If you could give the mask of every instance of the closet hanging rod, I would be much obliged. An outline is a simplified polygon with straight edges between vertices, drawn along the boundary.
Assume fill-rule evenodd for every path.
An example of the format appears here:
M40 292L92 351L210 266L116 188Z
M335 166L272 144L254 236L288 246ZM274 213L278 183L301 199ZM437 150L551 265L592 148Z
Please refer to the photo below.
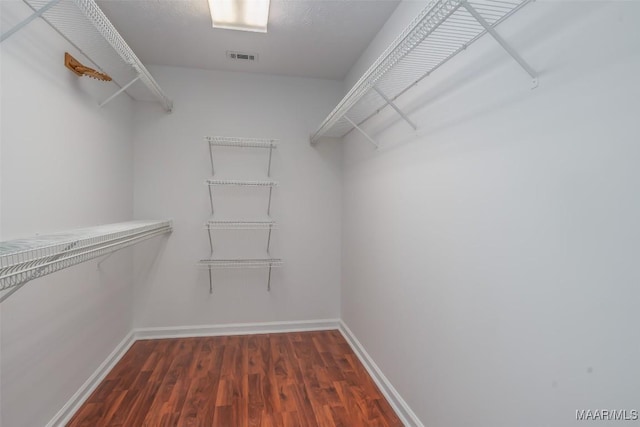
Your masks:
M121 223L111 224L40 236L31 238L0 242L0 292L4 293L0 298L0 303L20 287L29 281L95 258L100 257L153 237L173 231L171 221L132 221Z

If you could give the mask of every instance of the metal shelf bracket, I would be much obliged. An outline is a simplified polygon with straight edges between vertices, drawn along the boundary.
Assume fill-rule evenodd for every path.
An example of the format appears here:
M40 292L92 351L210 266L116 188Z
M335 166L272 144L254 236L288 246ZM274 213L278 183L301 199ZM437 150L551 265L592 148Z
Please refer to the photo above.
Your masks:
M361 128L347 116L345 115L342 117L347 121L357 130L371 143L377 148L375 149L379 149L379 144L371 137Z
M502 38L497 32L494 27L489 24L468 2L467 0L463 0L462 5L475 19L501 46L524 70L532 79L533 88L537 87L539 82L538 79L538 73L519 55L517 51Z
M100 108L104 107L104 106L115 98L122 93L141 78L140 74L138 76L124 86L116 92L101 103L99 105Z
M406 114L405 114L398 108L396 104L389 99L382 91L375 86L373 86L373 90L381 97L382 97L385 102L390 106L415 130L417 130L417 127L415 123L408 118Z

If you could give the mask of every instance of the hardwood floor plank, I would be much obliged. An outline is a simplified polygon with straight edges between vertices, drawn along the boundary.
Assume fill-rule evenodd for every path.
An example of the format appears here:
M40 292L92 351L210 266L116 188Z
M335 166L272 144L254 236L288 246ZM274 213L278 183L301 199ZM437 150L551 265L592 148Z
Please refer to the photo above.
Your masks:
M188 426L251 427L400 427L401 423L339 331L321 331L281 334L153 340L138 341L134 344L68 423L68 427L184 427Z

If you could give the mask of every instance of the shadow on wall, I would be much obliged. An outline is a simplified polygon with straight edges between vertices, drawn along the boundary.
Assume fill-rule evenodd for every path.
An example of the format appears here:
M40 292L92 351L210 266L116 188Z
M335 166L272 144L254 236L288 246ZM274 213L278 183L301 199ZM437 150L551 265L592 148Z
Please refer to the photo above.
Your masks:
M162 258L166 248L168 240L175 233L175 229L171 234L160 236L141 243L134 247L134 287L139 289L134 289L134 293L146 291L155 280L157 276L158 262Z

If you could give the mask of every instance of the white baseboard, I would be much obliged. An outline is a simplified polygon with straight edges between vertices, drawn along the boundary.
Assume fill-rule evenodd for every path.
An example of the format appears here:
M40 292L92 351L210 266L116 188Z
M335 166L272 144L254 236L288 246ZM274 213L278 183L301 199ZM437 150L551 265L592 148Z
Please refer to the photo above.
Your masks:
M352 348L355 353L363 364L372 378L383 394L405 426L410 427L425 427L415 414L382 372L353 333L341 319L340 321L340 331Z
M171 338L198 337L217 336L259 334L326 330L339 329L340 319L323 319L321 320L289 321L277 322L246 323L232 324L212 325L177 327L141 328L133 330L136 340Z
M134 332L130 332L116 347L113 351L80 388L68 401L45 427L57 427L66 425L81 406L89 397L106 376L129 349L135 341Z

